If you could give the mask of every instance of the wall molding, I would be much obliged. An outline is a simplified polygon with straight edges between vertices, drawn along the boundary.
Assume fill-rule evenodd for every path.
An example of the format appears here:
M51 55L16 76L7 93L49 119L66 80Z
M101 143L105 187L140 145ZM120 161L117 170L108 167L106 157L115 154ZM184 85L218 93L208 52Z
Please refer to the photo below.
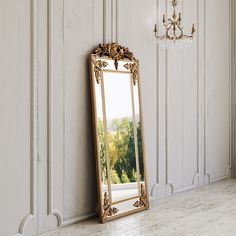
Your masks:
M197 163L196 168L196 172L192 178L192 184L188 186L184 186L176 190L174 189L176 189L174 185L169 179L169 167L168 148L168 97L169 93L168 88L169 88L168 81L168 67L169 63L168 56L168 49L164 50L166 51L165 59L166 61L166 65L165 80L166 80L165 91L166 98L165 99L165 130L166 136L165 140L166 140L165 150L166 156L165 155L166 165L166 187L171 189L171 194L174 194L183 191L191 189L195 187L199 186L200 170L200 163L199 136L200 138L199 131L200 127L199 120L200 112L199 105L200 107L199 84L200 75L199 72L199 52L200 48L199 43L199 37L197 40L197 99L196 105L197 115L197 139L196 146L197 154L196 161ZM199 21L199 0L197 0L197 26L199 27L200 22ZM184 98L183 97L183 90L182 93L182 98L181 96L182 103L181 107L182 111L182 116L184 111L183 102ZM181 82L183 86L183 64L182 62L181 75ZM181 7L183 15L184 15L184 1L182 1ZM168 1L165 1L166 7L166 16L168 12ZM183 132L182 135L182 163L183 161L183 136ZM183 62L183 47L181 51L181 57ZM183 116L182 118L182 132L183 130ZM182 166L182 172L183 170L183 164Z
M195 186L193 185L188 186L184 187L174 190L173 194L177 194L183 192L188 191L195 188Z
M193 176L192 185L192 186L197 187L199 187L199 181L200 175L201 174L197 173Z
M88 213L88 214L81 216L70 218L66 220L63 221L61 226L64 226L62 227L67 226L73 224L89 219L93 218L98 217L98 213Z
M169 94L168 67L169 61L168 57L169 52L165 49L165 55L162 55L165 67L165 73L163 72L161 76L165 76L165 88L162 86L165 91L165 124L163 123L165 127L165 137L160 137L165 139L165 186L167 192L174 193L195 187L197 187L208 184L214 181L211 177L211 173L208 173L208 158L212 158L207 156L208 140L210 133L208 135L208 127L207 122L209 122L207 111L208 106L207 103L208 94L207 81L207 44L207 24L208 20L207 15L207 4L206 0L197 0L197 25L198 29L197 48L197 105L197 136L196 149L197 153L196 162L196 172L193 177L191 185L176 189L173 183L173 179L170 179L170 173L169 165L171 160L168 152L170 147L168 134L169 130L168 124L169 116L168 112L169 106ZM235 117L236 111L234 110L235 115L231 111L231 107L236 105L229 104L229 116L232 124L229 128L229 148L233 151L229 155L229 162L225 176L216 179L216 180L221 179L229 178L232 169L232 165L235 165L233 156L236 152L231 145L233 141L233 135L231 134L233 117ZM160 187L159 178L160 169L159 162L161 157L159 152L158 158L156 182L152 187L151 193L154 194L157 190L162 191ZM229 101L231 101L231 97L233 97L233 88L235 91L235 82L233 82L229 89ZM157 0L157 23L159 23L159 9L160 1ZM233 68L233 64L229 69L233 75L229 75L236 77ZM162 4L163 9L165 4L166 15L167 13L168 1ZM229 8L230 12L235 3L229 0L230 6ZM229 46L230 48L234 38L231 34L230 38ZM159 133L160 125L157 119L157 128ZM229 14L229 20L234 17L235 19L235 15ZM157 106L158 114L160 114L161 107ZM159 137L157 137L157 144L160 144ZM157 48L157 59L159 54L159 48ZM158 82L158 92L159 90L159 78L157 78ZM234 57L234 54L229 57ZM232 24L230 28L233 28Z
M206 185L212 183L210 174L206 173L204 176L204 184Z
M54 185L53 180L53 163L54 159L53 146L53 116L52 112L53 104L52 92L53 84L52 86L53 76L53 57L52 53L53 43L52 35L53 19L53 0L47 0L47 99L47 140L48 138L47 147L47 172L48 176L47 181L47 215L48 217L52 216L56 217L58 227L62 227L68 225L79 222L83 220L95 217L98 213L90 213L80 216L80 215L67 219L63 215L62 211L55 207L54 198L54 193L53 189ZM113 5L115 1L103 0L103 42L106 42L113 37L112 34L112 30L113 25L115 21L112 17L112 10L114 10L116 5ZM65 77L64 73L65 69L63 67L63 132L63 150L64 148L63 157L63 166L65 165L65 101ZM64 7L64 0L60 0L63 2L63 39L63 43L62 47L64 47L64 34L65 28L64 29L65 22ZM64 210L64 198L62 204ZM63 190L64 188L64 180L63 182ZM63 167L63 171L65 172L64 167ZM64 173L63 178L65 178ZM112 19L114 22L111 22ZM94 18L95 21L95 15Z
M226 171L226 177L229 178L231 177L232 165L228 166L228 167Z
M200 58L200 41L199 32L200 18L199 11L200 5L199 0L197 0L197 30L198 34L197 39L197 142L196 146L197 152L197 162L196 173L193 178L192 184L195 186L198 186L199 186L200 182L199 180L200 176L200 110L201 112L200 107L200 64L199 66ZM197 185L196 184L196 180L198 181Z
M38 131L37 120L37 108L38 110L37 101L37 86L36 65L36 60L37 56L36 49L36 43L37 33L35 29L36 19L36 14L35 14L37 7L36 1L32 0L29 4L30 4L30 177L29 175L30 181L30 213L23 218L20 224L17 234L14 236L25 236L25 229L27 225L36 220L36 204L37 198L36 194L37 184L36 186L37 180L37 135Z
M236 119L235 110L235 95L234 95L236 91L235 90L235 77L236 73L235 66L235 41L236 37L235 24L236 16L235 18L236 5L234 0L231 0L231 46L232 50L231 55L231 76L232 80L231 81L231 153L232 175L235 179L235 167L236 169L235 162L235 137L236 133L235 130L236 126L235 125L235 117Z
M233 166L229 165L226 170L225 173L225 175L221 177L213 178L211 178L210 174L208 174L206 175L206 179L208 180L207 184L209 184L221 181L227 179L231 178L231 173L232 167Z
M47 172L48 176L47 183L47 206L48 216L55 216L59 227L62 226L63 221L63 215L60 210L54 208L54 196L53 185L54 187L53 180L53 162L54 158L53 149L53 128L52 126L53 122L52 109L53 105L52 90L52 49L52 21L53 23L52 16L52 1L54 0L47 0L47 99L48 97L47 104L47 141L48 139L47 146L47 161L48 159ZM63 18L64 16L64 0L62 0L63 6ZM63 96L63 104L65 103L64 98ZM64 75L63 77L63 84L64 82ZM64 109L63 114L66 113ZM63 25L63 32L64 30L64 24ZM63 157L65 157L64 154L63 152ZM63 162L64 160L66 158L63 158ZM64 142L63 140L63 144L64 146ZM63 21L64 22L64 18Z
M236 23L235 25L236 19L236 7L235 0L231 0L231 27L231 33L232 31L231 40L231 45L232 49L231 58L231 71L232 75L231 88L231 102L232 100L231 107L231 133L232 131L231 148L232 174L235 179L236 175L236 149L234 143L235 145L236 137L236 94L236 67L236 40Z
M115 0L103 0L103 34L103 42L106 43L110 43L112 40L113 34L112 36L113 26L113 21L114 23L113 16L113 5L115 8L114 1Z
M157 78L156 76L157 82L157 89L156 87L157 95L157 130L156 143L157 147L156 166L156 182L152 185L150 193L150 196L153 197L157 194L159 189L160 184L160 180L159 161L159 157L160 159L158 148L159 150L159 144L160 140L159 139L159 130L160 130L158 118L159 119L160 108L159 105L159 81L160 77L158 71L159 73L159 62L160 52L159 47L157 44L157 42L155 42L156 46L156 62L157 60L156 72ZM159 0L156 0L156 24L160 23L159 22L160 15L159 14Z
M233 79L232 64L232 32L232 25L233 25L232 21L233 15L231 10L233 5L235 5L231 2L235 0L228 0L229 6L229 10L228 14L229 18L229 59L230 63L229 64L229 149L228 166L226 170L226 175L222 177L219 177L212 179L210 174L207 169L207 149L206 151L207 143L207 100L206 102L207 94L207 86L206 65L206 20L204 20L204 91L205 89L204 96L204 120L205 118L204 125L204 157L204 168L205 184L208 184L223 180L229 178L231 174L232 164L232 141L233 137L232 132L232 83ZM206 13L207 5L206 0L204 0L204 19L206 19Z
M226 176L228 176L228 179L231 175L232 163L232 124L232 85L233 72L232 74L232 34L233 36L232 29L232 24L233 26L232 17L232 10L231 10L233 5L232 2L232 0L228 0L229 2L229 26L230 24L229 31L229 58L230 56L229 61L230 61L229 66L229 165L226 171Z
M231 45L232 49L231 58L231 75L232 79L231 84L231 130L231 147L232 175L235 179L236 175L236 149L234 143L235 145L236 137L236 101L235 103L236 97L236 68L236 56L235 58L236 50L236 23L235 25L236 19L236 7L235 0L231 0Z
M204 47L203 45L204 51L204 86L204 176L204 184L206 184L205 179L206 179L205 177L208 177L209 179L209 184L210 182L210 176L207 172L207 156L206 152L207 142L207 114L206 97L206 62L206 0L203 0L204 4L204 39Z
M156 59L157 65L156 69L157 81L157 89L156 87L157 95L157 134L156 138L157 152L156 173L156 182L154 186L153 185L153 190L155 189L155 185L159 186L160 184L160 170L159 172L160 160L159 147L160 141L159 137L160 129L159 121L160 107L159 103L160 99L160 94L159 90L160 80L159 72L160 70L159 65L160 51L159 47L156 41ZM156 3L156 24L158 24L160 17L160 0L157 0ZM154 191L150 192L152 193L151 196L154 196ZM157 188L156 189L157 191Z
M175 192L175 188L173 183L172 182L168 182L166 185L166 196L173 195Z
M119 10L118 6L119 6L118 0L111 0L111 42L119 43L118 42L118 25L119 21L118 16L118 8Z
M103 0L103 43L106 43L106 40L107 36L106 38L107 31L106 27L108 26L106 26L107 14L106 16L107 9L106 4L107 0Z
M159 184L158 183L154 183L151 188L150 195L150 196L154 197L158 190L159 186Z

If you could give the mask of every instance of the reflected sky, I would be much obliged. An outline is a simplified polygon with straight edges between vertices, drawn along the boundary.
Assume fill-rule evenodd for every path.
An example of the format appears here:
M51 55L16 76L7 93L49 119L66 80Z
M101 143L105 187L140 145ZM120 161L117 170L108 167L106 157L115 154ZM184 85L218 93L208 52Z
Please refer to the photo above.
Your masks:
M117 118L132 117L132 103L130 89L130 75L128 74L124 74L114 73L104 72L103 74L105 91L107 120L112 120Z

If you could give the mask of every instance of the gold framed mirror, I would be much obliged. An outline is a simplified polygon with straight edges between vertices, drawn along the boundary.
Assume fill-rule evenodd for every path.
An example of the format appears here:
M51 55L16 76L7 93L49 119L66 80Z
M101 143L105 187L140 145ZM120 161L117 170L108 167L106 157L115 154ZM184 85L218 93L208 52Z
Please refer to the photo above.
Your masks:
M147 184L146 159L145 152L144 135L141 93L139 71L139 62L128 49L114 43L100 45L91 56L90 62L91 70L91 93L92 97L95 149L98 188L99 208L100 221L103 223L120 217L144 210L149 208L149 202Z

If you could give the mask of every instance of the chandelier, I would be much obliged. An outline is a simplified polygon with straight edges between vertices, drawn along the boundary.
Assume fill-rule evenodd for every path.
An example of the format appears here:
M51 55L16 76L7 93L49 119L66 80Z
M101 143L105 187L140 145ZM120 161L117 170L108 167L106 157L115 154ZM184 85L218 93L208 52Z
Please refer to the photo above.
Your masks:
M166 19L166 15L164 13L163 17L163 21L162 21L165 28L165 34L161 36L160 37L157 33L157 27L156 23L154 29L155 37L160 41L167 41L176 43L177 42L182 43L180 42L184 43L188 41L192 41L194 38L196 31L195 26L193 23L191 34L189 35L184 34L182 23L182 18L181 13L177 14L177 4L178 4L177 0L171 0L171 1L173 8L173 12L172 19L170 18Z

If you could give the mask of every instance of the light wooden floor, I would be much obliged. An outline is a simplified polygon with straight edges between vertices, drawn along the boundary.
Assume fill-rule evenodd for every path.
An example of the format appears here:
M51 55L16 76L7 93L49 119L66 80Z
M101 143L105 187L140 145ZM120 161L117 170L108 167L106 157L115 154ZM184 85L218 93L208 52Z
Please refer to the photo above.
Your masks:
M42 236L80 236L84 235L91 236L139 236L144 235L149 236L153 235L160 236L236 236L236 180L229 180L213 184L207 187L179 194L166 199L162 199L153 203L150 210L108 223L104 225L98 223L98 219L95 219L81 223L68 227L63 228L57 231L44 234Z

